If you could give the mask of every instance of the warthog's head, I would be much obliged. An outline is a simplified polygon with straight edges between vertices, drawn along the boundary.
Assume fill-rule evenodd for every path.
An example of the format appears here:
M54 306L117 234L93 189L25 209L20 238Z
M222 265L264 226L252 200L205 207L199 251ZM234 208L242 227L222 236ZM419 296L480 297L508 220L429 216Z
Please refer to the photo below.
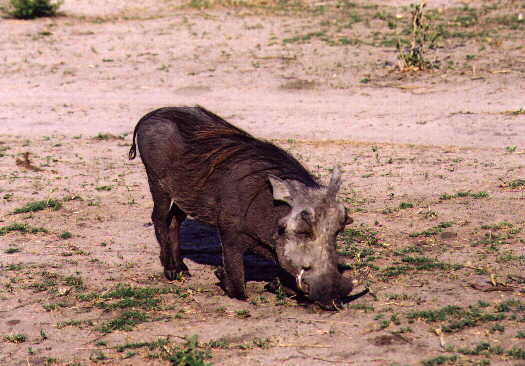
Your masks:
M353 221L347 214L346 208L335 198L341 184L341 172L336 167L327 187L317 188L308 187L296 180L283 180L274 176L268 176L272 186L274 199L288 204L291 208L290 212L280 220L275 237L277 254L280 265L290 274L295 277L297 286L306 296L310 300L327 309L335 309L339 299L349 294L352 289L352 284L351 280L342 276L337 267L336 242L336 236L345 226Z

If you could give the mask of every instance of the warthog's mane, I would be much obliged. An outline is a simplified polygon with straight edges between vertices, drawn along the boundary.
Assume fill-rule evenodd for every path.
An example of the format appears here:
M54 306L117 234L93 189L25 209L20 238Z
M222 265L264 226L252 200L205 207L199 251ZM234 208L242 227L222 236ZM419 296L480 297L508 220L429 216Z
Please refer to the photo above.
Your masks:
M314 178L294 157L284 150L267 141L257 139L241 129L229 123L220 117L200 106L194 107L171 107L161 108L147 114L138 123L133 136L133 145L129 153L130 160L136 156L135 138L138 126L141 122L151 118L169 120L176 124L179 132L186 146L185 156L188 160L189 164L198 168L205 181L223 166L235 163L244 163L252 166L247 176L274 174L282 179L290 179L299 181L310 187L319 188L319 185Z

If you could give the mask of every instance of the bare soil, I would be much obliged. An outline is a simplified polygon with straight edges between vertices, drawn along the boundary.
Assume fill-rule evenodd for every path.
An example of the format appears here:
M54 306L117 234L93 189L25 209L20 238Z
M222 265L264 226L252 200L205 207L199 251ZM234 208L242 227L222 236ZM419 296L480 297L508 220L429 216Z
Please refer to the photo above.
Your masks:
M214 365L525 365L525 192L525 78L523 3L516 1L429 1L428 10L448 32L425 56L440 63L437 68L423 71L400 69L393 37L408 39L409 1L291 3L283 2L194 1L187 3L149 0L142 2L66 1L58 17L27 21L0 19L0 52L0 365L200 365L199 357ZM339 252L347 257L348 273L359 281L355 294L367 287L371 291L335 312L323 311L267 287L265 282L249 282L249 302L229 299L217 285L213 267L185 259L193 276L170 282L164 280L150 218L152 203L141 161L126 160L135 123L144 113L160 106L201 104L258 137L269 139L288 150L323 181L336 163L345 169L341 198L351 209L355 223L339 236ZM213 231L188 228L187 245L214 242ZM15 210L43 200L43 210L32 207L19 214Z

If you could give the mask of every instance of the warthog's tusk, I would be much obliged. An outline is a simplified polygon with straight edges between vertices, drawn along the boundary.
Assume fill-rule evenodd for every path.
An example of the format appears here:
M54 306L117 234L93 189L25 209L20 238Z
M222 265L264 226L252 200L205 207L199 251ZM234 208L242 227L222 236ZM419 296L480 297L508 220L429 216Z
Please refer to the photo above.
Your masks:
M296 280L298 288L302 291L304 291L302 285L302 277L304 273L304 269L301 269L300 273L297 275Z

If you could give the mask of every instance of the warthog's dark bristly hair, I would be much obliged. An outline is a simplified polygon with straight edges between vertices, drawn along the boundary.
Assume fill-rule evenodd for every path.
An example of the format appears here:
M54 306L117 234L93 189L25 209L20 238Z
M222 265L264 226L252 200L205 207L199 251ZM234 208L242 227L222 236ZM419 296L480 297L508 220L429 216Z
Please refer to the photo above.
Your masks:
M129 158L133 159L136 155L136 147L135 140L138 127L143 121L150 119L165 119L175 122L185 144L192 147L187 152L187 157L198 162L197 166L206 166L208 170L200 173L205 181L225 162L240 161L255 161L260 162L250 174L262 174L268 172L277 175L282 179L298 180L307 186L318 188L318 184L312 176L298 161L285 151L269 142L258 140L246 132L230 124L220 117L201 107L196 107L170 107L158 109L145 115L138 123L133 136L133 143L129 153Z

